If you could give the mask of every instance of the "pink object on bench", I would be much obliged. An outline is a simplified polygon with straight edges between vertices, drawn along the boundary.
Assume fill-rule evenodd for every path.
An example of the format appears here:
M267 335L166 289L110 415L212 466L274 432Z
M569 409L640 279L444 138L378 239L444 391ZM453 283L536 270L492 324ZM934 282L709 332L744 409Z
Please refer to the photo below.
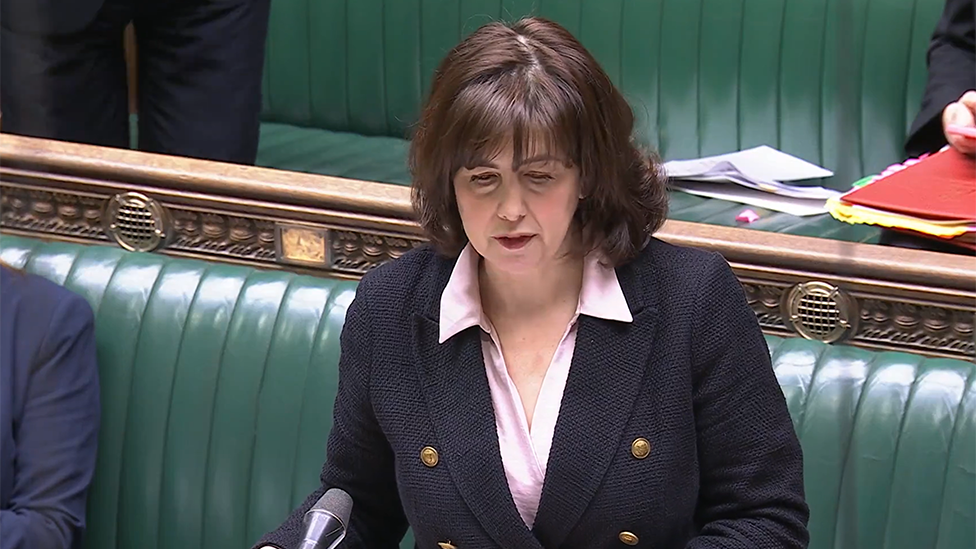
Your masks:
M751 209L745 209L736 216L736 222L750 223L754 222L760 218L760 217L756 212Z

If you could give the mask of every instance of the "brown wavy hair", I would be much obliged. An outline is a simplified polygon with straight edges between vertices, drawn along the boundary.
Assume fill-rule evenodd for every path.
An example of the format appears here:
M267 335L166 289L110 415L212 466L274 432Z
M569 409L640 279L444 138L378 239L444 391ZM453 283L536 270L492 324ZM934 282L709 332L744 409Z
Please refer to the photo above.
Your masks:
M543 152L559 153L580 169L581 197L575 219L583 237L586 251L600 248L608 261L617 267L636 256L667 217L668 199L666 179L657 156L641 149L633 138L634 115L628 103L590 53L567 30L552 21L532 17L511 24L490 23L477 30L450 51L439 66L411 142L409 164L413 179L412 202L427 237L442 254L456 256L467 242L456 203L452 178L462 166L471 169L491 158L511 141L516 163L541 151L529 150L546 147Z

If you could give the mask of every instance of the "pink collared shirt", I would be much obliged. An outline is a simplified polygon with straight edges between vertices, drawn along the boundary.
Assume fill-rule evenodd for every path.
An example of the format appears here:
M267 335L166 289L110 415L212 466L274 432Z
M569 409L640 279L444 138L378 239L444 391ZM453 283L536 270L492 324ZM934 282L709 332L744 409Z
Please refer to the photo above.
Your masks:
M540 390L530 429L518 392L508 372L497 336L482 309L478 274L480 257L470 244L461 252L450 279L441 296L439 327L439 343L443 343L458 333L473 326L482 328L482 348L495 416L501 456L509 487L517 508L525 524L531 529L534 522L540 499L555 426L575 347L577 320L580 314L603 319L630 323L633 318L613 269L600 264L598 254L592 253L585 258L581 291L576 312L569 323L549 365Z

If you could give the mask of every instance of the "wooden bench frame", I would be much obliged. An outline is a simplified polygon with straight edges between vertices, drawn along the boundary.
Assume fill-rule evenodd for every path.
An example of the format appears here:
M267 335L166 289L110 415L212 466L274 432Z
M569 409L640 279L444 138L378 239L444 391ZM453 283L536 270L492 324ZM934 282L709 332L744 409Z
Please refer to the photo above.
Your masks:
M352 279L422 243L425 239L413 219L407 187L21 137L3 134L0 138L0 228L3 232L55 240L112 245L128 242L109 216L120 203L154 212L160 253ZM968 257L669 220L656 236L670 242L723 253L739 278L765 332L782 336L800 336L878 349L891 349L970 360L976 359L972 322L976 311L976 260Z

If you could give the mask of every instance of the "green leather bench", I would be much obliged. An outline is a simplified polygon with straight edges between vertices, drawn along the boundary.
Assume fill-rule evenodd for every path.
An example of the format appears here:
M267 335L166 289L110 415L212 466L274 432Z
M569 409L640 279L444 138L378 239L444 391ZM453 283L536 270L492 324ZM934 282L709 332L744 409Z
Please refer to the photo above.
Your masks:
M410 183L405 158L408 137L436 64L460 38L488 21L537 14L561 22L589 48L633 104L642 141L658 150L665 159L693 158L767 144L829 168L837 175L821 184L845 191L855 181L902 160L905 134L919 106L926 78L925 52L944 0L869 2L865 0L740 0L356 0L276 0L272 7L264 80L264 107L258 165L398 184ZM877 242L877 228L843 224L826 214L806 219L756 208L762 218L747 228L862 242ZM732 226L743 205L673 192L670 218Z
M63 284L88 299L95 311L103 405L103 421L97 470L89 501L88 549L245 549L275 526L316 486L335 397L339 336L345 311L354 294L356 283L123 251L113 247L52 243L6 235L0 237L0 259ZM811 549L972 549L976 543L976 364L769 336L773 362L804 448L807 497L811 508Z

